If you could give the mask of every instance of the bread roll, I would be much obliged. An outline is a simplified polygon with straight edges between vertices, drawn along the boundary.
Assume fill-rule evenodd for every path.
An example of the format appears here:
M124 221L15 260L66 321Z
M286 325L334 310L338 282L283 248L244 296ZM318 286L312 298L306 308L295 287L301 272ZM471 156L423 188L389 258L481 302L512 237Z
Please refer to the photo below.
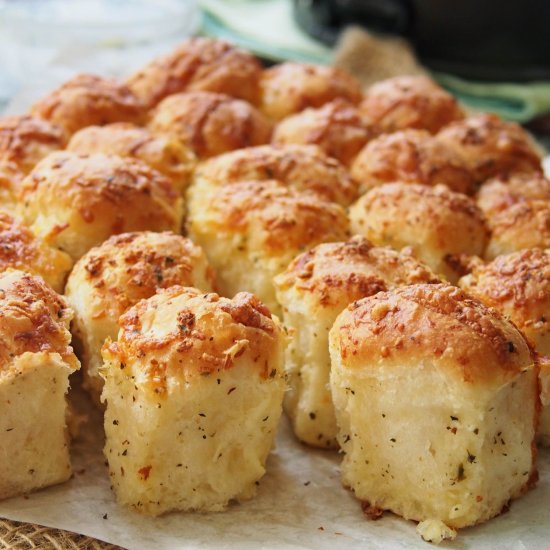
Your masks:
M221 187L216 195L208 196L190 203L187 225L190 238L204 249L217 274L218 286L221 294L231 297L239 291L246 290L253 292L266 304L273 313L280 314L280 308L275 297L273 277L284 270L297 254L322 242L339 241L348 237L348 220L342 207L322 200L313 194L294 190L277 181L245 182Z
M516 203L534 199L550 201L550 181L541 174L535 172L533 173L524 173L512 174L491 179L484 183L480 188L476 195L476 202L486 215L490 217L500 211L503 210Z
M385 509L419 523L418 531L433 542L456 535L454 530L484 522L507 509L510 500L519 497L535 483L537 477L534 440L538 411L537 373L530 350L518 330L495 311L472 299L458 288L444 285L415 285L377 294L354 303L339 316L330 332L331 368L331 387L339 429L338 438L344 452L341 470L343 483L354 491L367 515L376 517Z
M353 104L358 104L362 97L360 83L353 77L347 73L335 67L292 62L285 62L264 70L260 81L261 95L261 110L272 119L279 120L303 110L308 107L317 108L337 98L342 98Z
M480 183L492 177L513 172L541 172L541 156L529 134L517 124L510 122L506 122L491 114L479 114L451 124L444 128L437 136L437 140L460 155L464 164L474 176L477 182Z
M128 88L114 79L87 74L80 74L64 83L33 105L31 114L63 127L70 135L84 127L94 125L102 125L115 122L129 122L138 123L143 119L144 107Z
M387 245L399 250L408 246L412 247L415 255L424 262L436 273L455 283L462 274L462 255L473 256L482 256L489 240L489 231L483 215L472 199L462 194L453 192L444 186L429 187L421 185L394 183L374 188L359 199L350 209L351 228L353 233L362 234L378 246Z
M231 300L190 288L174 286L136 305L121 317L118 342L105 346L102 374L106 380L102 398L106 401L105 428L106 434L105 455L108 460L112 486L120 503L145 514L156 515L177 510L220 511L225 509L230 500L242 501L255 495L257 481L264 475L266 459L272 445L281 411L285 385L283 375L283 333L264 305L249 293L240 293Z
M71 477L71 471L66 424L67 405L65 397L69 384L68 376L80 367L70 345L70 334L68 328L72 313L63 298L58 295L39 278L16 270L0 272L0 400L2 407L0 418L0 455L2 459L2 467L0 471L0 500L66 481Z
M133 230L178 231L181 225L182 201L172 183L164 176L138 160L104 155L79 155L69 152L56 152L43 159L25 179L22 186L23 216L34 232L52 245L65 251L76 261L91 248L101 243L111 235Z
M550 356L550 250L533 248L498 257L487 265L479 264L474 267L472 273L460 279L459 284L466 292L488 305L498 310L516 325L539 354L545 356ZM546 445L550 445L550 386L542 394L543 409L539 429L539 437ZM548 368L548 362L544 361L540 368L546 370L541 377L541 388L545 387L544 376Z
M294 115L283 119L275 128L272 140L274 144L310 144L319 146L326 154L340 161L345 165L350 165L353 160L372 135L372 131L356 107L343 99L337 99L319 108L308 108Z
M67 141L67 136L63 128L36 117L27 115L21 116L11 116L0 118L0 162L13 162L21 172L27 173L44 157L51 152L64 148Z
M81 154L94 154L101 153L138 159L146 163L151 167L171 179L175 187L182 192L188 187L196 162L195 154L176 139L166 135L155 135L145 128L140 127L127 123L116 123L104 126L91 126L78 131L71 139L67 147L69 151Z
M142 299L149 298L159 289L175 285L192 286L208 292L213 290L214 275L202 250L188 239L170 232L134 232L111 237L101 245L90 250L77 262L67 282L66 296L76 314L71 329L80 348L85 387L91 394L97 405L104 383L99 374L99 368L102 364L101 349L106 339L116 340L118 331L118 318L129 308Z
M491 237L486 250L485 256L486 260L492 260L499 256L530 248L550 248L550 203L545 200L526 200L517 203L488 217L491 233Z
M434 134L448 124L464 117L463 111L455 98L444 90L431 79L425 76L399 76L381 81L376 83L369 88L359 108L377 134L391 133L406 129L422 129Z
M170 53L155 59L128 79L126 84L147 107L151 108L167 96L185 91L206 91L222 93L254 103L258 102L259 91L258 84L261 73L261 65L253 55L234 46L226 41L202 37L196 37L187 40Z
M301 441L317 447L336 447L336 420L329 388L330 360L328 345L328 334L338 314L351 302L378 292L404 285L425 282L437 282L435 275L426 267L411 256L385 247L375 247L364 238L357 236L345 242L321 244L295 258L285 271L275 278L277 298L283 309L284 325L289 329L290 343L286 350L285 369L289 390L285 395L285 410L290 417L295 434Z
M351 167L351 174L359 183L365 191L383 184L398 181L409 183L418 183L431 186L438 184L444 184L454 191L468 194L472 194L475 190L473 178L459 156L439 142L425 130L406 130L391 134L383 135L369 142L358 154Z
M358 198L358 187L355 181L351 179L348 172L339 162L323 153L318 147L310 145L264 145L234 151L207 160L199 165L195 173L194 181L189 194L199 196L218 189L222 185L243 181L275 179L299 191L311 191L323 198L347 206Z
M13 162L4 161L0 161L0 208L12 211L17 210L18 206L18 197L20 188L24 175Z
M24 271L39 276L58 293L62 293L64 288L66 278L72 267L73 263L69 255L48 245L35 235L25 226L6 211L0 210L0 273L10 268Z
M271 137L272 125L260 112L247 102L232 98L226 95L207 92L192 92L172 95L163 100L156 108L149 123L149 128L155 133L174 135L186 147L190 149L200 158L206 158L237 149L268 143Z

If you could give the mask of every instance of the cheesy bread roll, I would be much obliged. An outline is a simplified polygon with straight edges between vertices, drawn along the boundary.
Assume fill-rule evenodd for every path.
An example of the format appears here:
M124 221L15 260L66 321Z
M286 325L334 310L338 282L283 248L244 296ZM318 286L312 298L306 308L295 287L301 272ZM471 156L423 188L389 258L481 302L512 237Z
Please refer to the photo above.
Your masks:
M514 325L455 286L419 284L382 292L354 303L339 316L330 332L331 366L331 387L339 430L338 438L345 454L341 468L343 484L353 490L368 517L378 517L385 509L419 523L417 530L426 540L437 543L446 538L454 538L457 529L484 522L508 508L509 501L523 495L537 479L534 441L538 410L537 370L528 346Z
M23 494L45 487L67 481L71 476L68 435L66 421L68 410L65 396L69 387L69 375L80 367L70 345L71 336L68 329L72 314L64 299L52 290L41 278L16 270L8 270L0 273L0 398L3 412L0 416L0 455L2 459L2 467L0 471L0 499Z
M116 340L118 331L118 318L141 299L149 298L159 289L177 285L197 287L206 292L213 291L214 275L202 250L188 239L170 232L155 233L144 231L113 236L99 246L91 249L77 262L67 282L66 295L75 313L71 329L80 348L85 387L98 405L103 383L98 371L102 363L101 349L106 339Z
M80 74L64 83L33 105L31 114L64 128L69 135L84 127L94 125L102 125L115 122L128 122L139 123L144 117L144 107L141 103L126 86L113 79L87 74Z
M430 269L408 254L383 247L376 247L363 237L355 236L350 241L322 244L300 255L292 261L286 270L275 278L277 298L283 309L284 325L289 329L290 343L286 350L285 369L289 390L285 395L285 409L291 420L294 432L301 441L316 447L335 448L337 431L336 420L329 387L330 361L328 346L328 334L337 316L348 304L366 296L403 285L425 282L433 283L439 281Z
M104 155L79 155L69 152L56 152L43 159L24 180L21 191L23 220L31 226L33 232L54 246L65 251L76 261L91 248L101 243L111 235L133 230L178 231L181 225L182 211L182 199L170 181L164 176L138 160Z
M260 112L247 102L224 95L208 92L192 92L172 95L163 100L153 112L149 125L151 132L174 135L185 146L190 149L200 158L210 157L241 148L268 143L271 137L272 125Z
M297 254L322 242L345 240L348 235L348 221L344 210L339 205L327 202L310 193L296 191L275 180L236 183L221 187L217 194L190 203L187 225L190 238L204 249L216 272L220 293L230 297L243 290L251 291L261 299L273 313L280 314L280 308L276 299L273 277L284 270Z
M482 256L489 241L489 232L485 218L472 199L460 193L451 192L446 186L429 187L421 185L394 183L374 188L359 199L350 209L351 228L354 233L362 234L377 245L388 245L398 250L410 246L418 258L426 263L436 273L443 276L454 284L463 273L460 255L475 256Z
M106 381L102 397L106 403L105 424L106 439L105 448L113 489L119 502L145 514L156 515L176 510L223 511L231 500L241 501L254 496L258 480L265 474L265 464L275 436L285 389L283 370L284 335L276 320L272 319L269 310L251 294L239 293L231 300L190 288L173 286L134 306L121 317L118 341L104 347L105 364L101 372Z
M173 51L155 59L128 79L125 83L132 91L148 108L152 108L167 96L186 91L207 91L221 93L248 101L254 104L259 100L259 81L262 68L258 60L251 54L223 40L201 37L189 38Z
M342 98L353 104L358 104L362 97L360 84L354 77L342 70L334 67L294 62L285 62L264 70L260 81L261 107L262 111L272 119L279 120L303 110L308 107L317 108L337 98Z

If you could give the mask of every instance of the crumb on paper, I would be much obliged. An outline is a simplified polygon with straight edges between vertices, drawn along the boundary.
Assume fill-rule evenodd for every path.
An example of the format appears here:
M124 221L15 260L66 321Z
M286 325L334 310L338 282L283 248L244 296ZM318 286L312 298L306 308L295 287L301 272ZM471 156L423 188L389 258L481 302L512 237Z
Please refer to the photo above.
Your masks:
M447 526L446 524L439 520L433 519L429 519L421 522L417 525L416 532L426 541L435 544L439 544L445 539L454 540L458 533L453 529Z

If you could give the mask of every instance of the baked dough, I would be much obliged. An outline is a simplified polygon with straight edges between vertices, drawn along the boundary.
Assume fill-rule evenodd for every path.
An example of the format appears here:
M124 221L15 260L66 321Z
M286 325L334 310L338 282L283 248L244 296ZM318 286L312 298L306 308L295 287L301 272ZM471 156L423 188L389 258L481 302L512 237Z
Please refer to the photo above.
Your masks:
M207 262L203 251L188 239L170 232L135 232L113 236L99 246L91 249L77 262L67 282L66 295L75 313L71 329L78 344L83 367L84 385L98 405L103 383L98 371L102 363L101 349L106 339L116 340L118 331L118 318L129 308L142 299L149 298L159 289L175 285L192 286L208 292L213 290L214 274Z
M403 285L425 282L439 282L430 269L408 254L383 247L375 247L363 237L357 236L345 242L322 244L300 255L292 261L286 270L275 278L277 298L283 309L283 321L291 337L286 352L285 367L288 389L285 398L285 409L291 420L294 432L300 440L313 446L335 448L337 427L329 386L330 364L328 345L328 333L338 315L347 305L360 298Z
M155 135L145 128L128 123L116 123L103 126L89 126L79 131L73 135L66 149L81 154L94 154L101 153L139 159L171 179L175 187L181 192L187 188L196 164L196 157L192 151L175 138L167 135Z
M254 496L258 480L264 475L266 459L273 442L281 412L284 391L283 364L284 334L266 307L249 293L239 293L231 300L190 288L174 286L136 305L121 317L118 341L104 347L105 366L101 370L106 382L102 397L107 403L105 418L106 443L105 448L113 488L119 502L145 514L156 515L177 510L221 511L233 500L241 501Z
M33 232L54 246L65 251L76 261L91 248L101 243L111 235L136 230L148 230L159 231L168 230L179 231L182 215L182 199L170 181L141 161L102 154L84 155L68 152L56 152L43 159L25 179L22 185L22 211L25 222L31 225Z
M275 180L244 182L220 187L218 194L190 202L187 225L189 237L204 249L217 274L218 287L221 294L230 297L242 290L251 291L263 301L273 313L280 314L280 308L275 297L273 277L284 270L293 258L303 251L323 242L346 240L348 233L348 220L344 210L339 205L322 200L313 194L294 190Z
M260 81L261 95L261 110L272 119L279 120L303 110L308 107L319 107L337 98L342 98L353 104L358 104L362 98L360 83L356 79L346 72L334 67L294 62L285 62L264 70Z
M351 167L351 176L358 181L363 190L367 190L383 184L398 181L409 183L417 183L433 186L437 184L444 184L454 191L472 195L475 190L474 179L460 157L451 150L440 143L425 130L406 130L384 135L369 142L358 154Z
M472 199L462 194L450 191L446 186L439 185L434 187L401 183L393 183L376 187L361 197L350 209L351 228L353 233L362 234L377 245L388 245L398 250L410 246L418 258L426 263L436 273L445 277L455 284L463 273L464 256L482 256L489 241L489 232L485 218Z
M344 452L341 469L343 483L352 489L368 515L377 517L384 509L420 523L419 530L433 540L441 534L453 535L452 530L484 522L507 509L509 501L522 495L536 480L534 435L538 414L537 371L529 348L518 330L495 311L483 305L455 287L443 285L413 285L377 294L354 303L339 316L330 332L331 368L331 387L339 429L338 438Z
M319 108L308 108L294 115L283 119L276 127L271 141L276 144L310 144L319 146L326 154L340 161L345 165L349 165L373 134L367 122L356 107L343 99L337 99Z
M0 401L2 408L0 419L0 455L2 459L2 467L0 471L0 500L66 481L71 477L71 471L66 424L67 406L65 396L69 386L69 375L80 367L70 345L69 324L72 314L64 299L47 286L41 278L15 270L0 272Z
M113 79L87 74L80 74L64 83L33 105L31 114L63 127L70 135L82 128L92 125L102 125L115 122L128 122L139 123L144 117L144 107L126 86Z
M226 41L202 37L196 37L186 41L170 53L155 59L128 79L126 84L147 107L151 108L167 96L186 91L208 91L226 94L230 96L243 99L252 103L257 103L259 99L259 89L258 84L262 70L259 61L251 54L238 48Z
M199 158L206 158L237 149L268 143L271 137L272 125L264 115L247 102L226 95L209 92L190 92L169 96L160 103L153 112L148 126L153 132L174 135L185 146L193 151Z
M4 161L0 161L0 208L11 211L15 211L17 209L18 197L19 191L24 175L13 162Z

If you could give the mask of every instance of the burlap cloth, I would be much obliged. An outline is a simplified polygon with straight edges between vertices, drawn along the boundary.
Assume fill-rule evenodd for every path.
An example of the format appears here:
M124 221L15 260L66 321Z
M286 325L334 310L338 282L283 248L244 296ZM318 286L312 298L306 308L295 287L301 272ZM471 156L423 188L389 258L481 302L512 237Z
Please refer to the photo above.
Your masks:
M363 85L367 87L374 82L389 77L404 74L418 74L424 72L406 41L400 39L375 37L361 29L350 28L343 34L334 56L334 64L347 70L359 78ZM57 529L53 529L36 525L0 519L0 550L8 549L23 550L31 549L76 550L115 550L119 547L82 535Z

